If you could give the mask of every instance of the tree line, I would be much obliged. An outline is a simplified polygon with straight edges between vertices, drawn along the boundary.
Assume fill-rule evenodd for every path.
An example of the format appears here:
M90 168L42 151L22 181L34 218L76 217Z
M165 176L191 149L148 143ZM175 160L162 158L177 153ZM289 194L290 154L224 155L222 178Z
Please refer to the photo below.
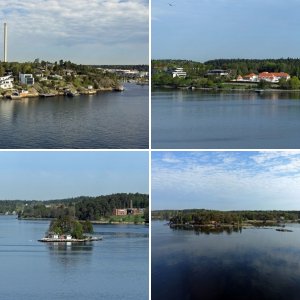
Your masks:
M276 85L282 89L300 89L300 82L299 78L300 74L300 59L296 58L295 59L289 58L285 59L281 58L282 59L220 59L210 60L203 63L189 60L152 60L152 82L153 86L163 86L167 85L176 87L185 86L192 86L202 88L226 88L226 83L232 79L236 79L238 75L244 76L244 75L252 73L258 74L265 71L268 72L287 72L291 77L290 81L282 80ZM187 73L187 78L173 78L169 71L178 67L182 67ZM213 69L229 70L229 76L207 76L207 72ZM270 87L269 82L262 82L260 88L266 88Z
M18 200L14 200L0 201L0 212L1 214L16 212L20 218L58 218L64 216L74 216L80 220L97 220L103 217L111 216L114 208L129 208L132 200L133 207L138 208L144 208L146 212L149 206L149 197L147 194L133 193L116 193L118 194L105 195L94 197L82 196L74 198L69 198L56 200L42 201L38 201L34 200L30 201Z
M300 220L300 211L281 211L277 210L267 211L253 211L249 210L241 211L225 211L197 209L191 210L170 210L152 211L152 219L156 219L167 220L172 224L186 224L205 225L214 222L224 224L240 223L248 221L276 221L296 221Z

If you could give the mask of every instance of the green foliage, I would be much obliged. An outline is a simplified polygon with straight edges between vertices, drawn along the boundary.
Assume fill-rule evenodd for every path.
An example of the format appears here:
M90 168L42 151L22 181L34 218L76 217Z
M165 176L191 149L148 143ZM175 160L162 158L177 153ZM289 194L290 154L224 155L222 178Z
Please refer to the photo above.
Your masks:
M116 194L105 196L100 196L95 198L89 199L85 199L76 204L76 216L81 220L98 220L102 217L108 217L111 215L114 208L121 208L130 206L131 199L134 207L142 208L146 208L149 206L149 202L148 195L136 193L137 194Z
M65 216L75 216L81 220L99 220L103 217L107 217L111 215L114 208L122 208L130 206L130 202L132 199L133 206L139 208L148 208L149 204L149 196L145 194L130 194L121 193L95 197L87 197L83 196L69 199L44 201L21 201L17 202L9 201L0 201L0 214L2 209L3 214L7 211L17 211L18 206L19 218L57 218Z
M77 220L73 217L69 216L63 216L51 221L49 228L49 232L53 232L60 235L63 234L68 234L72 235L73 238L79 239L83 238L83 233L87 232L91 233L93 231L91 227L90 229L91 224L82 224Z
M182 86L193 86L199 88L224 88L223 83L231 79L235 79L238 75L245 75L251 73L255 73L257 74L264 71L269 72L285 72L294 77L286 82L284 79L279 81L278 87L284 89L299 89L300 85L298 77L300 76L300 59L294 59L289 58L285 59L221 59L211 60L203 63L185 60L152 60L152 84L155 86L162 86L167 85L175 87ZM182 67L187 72L188 78L181 80L172 78L168 71L176 67ZM230 76L206 76L207 71L212 69L221 69L230 70ZM267 82L260 82L257 87L263 89L271 87L272 84Z
M88 233L93 233L93 226L91 222L87 220L83 222L81 222L81 223L83 230L83 232Z
M214 222L225 224L236 224L240 223L244 221L255 221L253 220L264 221L269 220L276 221L284 217L284 220L295 221L300 219L300 211L219 211L213 210L195 209L193 210L186 210L178 211L172 210L152 211L152 218L155 219L169 220L172 224L186 224L186 223L198 225L204 225L209 223Z
M288 82L290 89L296 90L299 89L300 85L300 81L298 77L294 76L288 81Z
M270 88L272 84L271 83L264 80L261 80L257 85L258 88L263 89Z

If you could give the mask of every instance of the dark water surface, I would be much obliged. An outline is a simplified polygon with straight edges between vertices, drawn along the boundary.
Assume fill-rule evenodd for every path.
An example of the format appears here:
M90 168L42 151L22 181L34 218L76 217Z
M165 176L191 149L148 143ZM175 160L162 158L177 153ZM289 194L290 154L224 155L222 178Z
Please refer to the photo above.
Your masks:
M132 149L139 148L148 148L149 140L149 102L148 87L130 84L126 84L124 92L106 92L91 96L80 96L72 98L63 97L26 99L20 100L0 100L0 148L106 148L128 148Z
M198 91L176 90L161 90L153 89L152 94L152 148L169 149L173 148L182 149L277 149L300 148L300 93L272 93L268 92L257 94L253 92L217 93Z
M94 225L95 234L103 235L103 240L86 244L50 244L36 242L43 236L49 225L49 221L20 221L11 217L0 216L0 239L1 293L0 298L7 300L21 299L26 300L53 300L57 299L68 300L87 299L91 300L106 299L123 299L127 300L148 299L148 228L141 225Z
M180 300L189 299L196 299L215 300L219 299L256 300L277 300L282 299L297 300L300 296L300 224L293 224L286 227L294 232L278 232L274 228L264 229L260 228L254 229L244 229L240 232L213 234L203 234L185 230L173 230L163 224L167 222L153 221L152 226L152 300L166 299Z

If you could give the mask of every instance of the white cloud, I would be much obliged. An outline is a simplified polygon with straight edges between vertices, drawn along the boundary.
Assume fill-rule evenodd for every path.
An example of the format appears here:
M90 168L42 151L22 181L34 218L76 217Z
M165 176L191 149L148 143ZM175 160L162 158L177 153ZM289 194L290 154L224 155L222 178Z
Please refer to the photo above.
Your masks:
M153 208L200 208L223 209L227 210L236 209L300 209L300 204L299 200L300 192L300 152L279 152L261 153L255 154L251 152L246 157L234 152L211 153L209 160L206 153L198 153L196 156L204 155L205 161L195 160L195 155L186 155L184 159L180 156L181 162L171 168L157 160L153 163L152 172ZM176 160L176 152L173 152L174 158Z
M126 1L112 0L107 1L103 0L68 0L64 1L58 0L30 0L24 1L18 0L8 1L0 1L0 19L8 22L10 35L13 47L22 48L22 45L42 46L45 44L51 46L75 47L78 45L96 45L108 47L133 45L148 44L148 3L141 0L130 0Z

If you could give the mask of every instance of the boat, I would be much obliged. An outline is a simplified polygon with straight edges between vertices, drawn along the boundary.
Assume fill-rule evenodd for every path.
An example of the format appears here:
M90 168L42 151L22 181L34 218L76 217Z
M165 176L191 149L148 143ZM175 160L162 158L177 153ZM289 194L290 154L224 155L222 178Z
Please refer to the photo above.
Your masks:
M66 91L65 94L65 96L72 97L79 96L80 94L76 92L68 91Z
M47 97L52 97L57 96L55 94L51 93L43 93L45 94L41 94L38 96L46 98Z
M255 89L255 92L258 93L263 93L264 91L264 89Z
M13 93L12 91L12 94L5 96L9 99L14 100L21 99L22 98L19 92L18 91L14 91Z
M118 86L113 90L116 91L120 92L125 90L124 86L120 85L121 86Z
M274 230L277 230L275 231L286 232L294 232L291 230L282 228L278 228Z

